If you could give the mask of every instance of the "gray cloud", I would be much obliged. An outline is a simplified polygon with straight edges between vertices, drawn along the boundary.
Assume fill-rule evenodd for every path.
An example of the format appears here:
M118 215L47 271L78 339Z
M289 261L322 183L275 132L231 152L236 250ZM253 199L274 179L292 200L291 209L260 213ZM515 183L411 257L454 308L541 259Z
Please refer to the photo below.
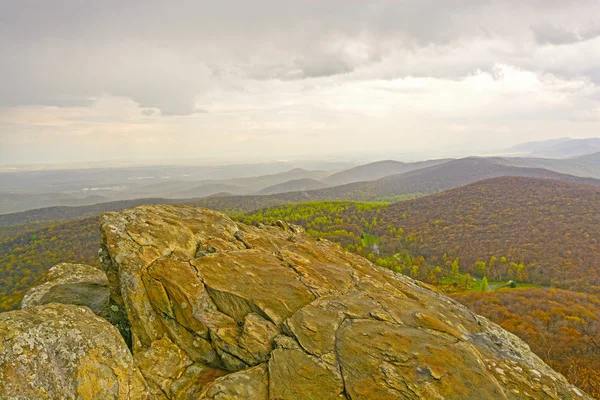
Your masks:
M10 159L21 162L21 153L61 160L68 157L156 157L170 150L175 158L189 150L196 157L198 148L211 154L261 155L267 147L276 158L296 152L339 151L364 151L364 138L368 135L370 150L436 146L445 147L461 139L473 146L505 145L506 140L542 139L546 136L582 136L596 134L600 115L600 4L597 0L447 0L297 0L146 1L0 0L0 162Z
M532 28L536 41L542 44L561 45L575 43L589 40L600 36L600 22L598 22L597 26L585 27L582 29L569 29L562 27L547 24L541 25L537 25Z
M489 1L377 1L344 0L282 2L277 0L239 1L121 1L109 0L101 2L23 0L0 2L0 49L5 57L0 69L1 83L0 105L38 104L64 106L87 105L95 98L104 94L129 97L145 108L160 108L162 115L184 115L193 113L197 95L212 87L233 84L239 79L303 79L329 77L353 73L374 78L393 78L411 75L459 78L480 70L491 70L496 63L518 63L533 53L537 45L564 44L593 39L599 32L600 4L596 1ZM596 65L565 70L595 75ZM473 57L459 58L461 50L476 46ZM542 73L546 67L554 73L562 74L560 67L537 65ZM481 48L482 43L496 43L500 48Z

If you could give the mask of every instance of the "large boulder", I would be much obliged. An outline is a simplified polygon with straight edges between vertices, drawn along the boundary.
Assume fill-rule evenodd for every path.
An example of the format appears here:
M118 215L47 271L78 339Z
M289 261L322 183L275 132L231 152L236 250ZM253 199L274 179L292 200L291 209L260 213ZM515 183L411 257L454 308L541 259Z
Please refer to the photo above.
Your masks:
M218 399L222 398L291 399L576 399L589 398L532 353L524 342L442 294L436 293L416 281L380 268L330 242L309 237L300 228L281 223L276 226L251 227L236 223L219 212L187 206L142 206L131 210L105 214L101 219L102 246L101 259L110 281L111 304L122 313L122 319L128 326L135 360L153 393L161 393L170 398Z
M30 289L25 295L21 304L21 309L51 303L60 303L87 306L98 315L107 318L109 314L109 300L110 296L108 281L105 273L97 268L87 265L79 264L61 263L51 268L48 272L45 282Z
M97 316L89 308L60 304L50 304L26 308L22 310L0 313L0 399L146 399L148 391L145 381L134 363L133 358L118 330L105 320Z

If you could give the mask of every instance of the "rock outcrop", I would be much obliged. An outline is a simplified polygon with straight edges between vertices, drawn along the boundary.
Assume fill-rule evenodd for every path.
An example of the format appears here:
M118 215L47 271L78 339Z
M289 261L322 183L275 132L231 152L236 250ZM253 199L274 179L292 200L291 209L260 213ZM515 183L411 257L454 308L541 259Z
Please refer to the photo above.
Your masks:
M278 222L277 226L252 227L238 224L218 212L186 206L144 206L101 217L102 246L101 259L111 286L111 308L118 311L121 331L131 344L134 358L149 388L151 397L214 399L576 399L589 398L536 357L524 342L454 301L409 278L382 269L328 241L312 239L299 228Z
M110 294L108 282L106 275L103 271L89 265L62 263L51 268L46 277L46 282L30 289L25 295L21 305L21 309L51 303L58 303L78 305L88 307L96 314L105 318L109 317L109 302Z
M97 316L89 308L60 304L47 304L10 312L0 313L0 399L149 399L147 385L135 364L132 356L118 330L105 320Z

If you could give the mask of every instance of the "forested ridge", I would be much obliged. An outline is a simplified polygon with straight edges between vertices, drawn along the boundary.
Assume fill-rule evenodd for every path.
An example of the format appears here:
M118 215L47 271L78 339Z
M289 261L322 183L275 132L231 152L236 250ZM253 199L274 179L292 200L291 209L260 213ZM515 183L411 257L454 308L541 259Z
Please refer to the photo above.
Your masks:
M356 182L315 190L306 190L266 195L233 195L229 193L218 193L209 197L180 199L150 198L116 201L85 206L71 207L50 207L16 213L0 215L0 226L69 219L97 215L103 212L120 210L143 204L192 204L226 212L249 212L263 208L293 203L340 200L365 201L386 201L395 202L440 192L490 178L506 176L518 176L553 179L570 182L600 186L600 179L585 178L556 172L541 168L527 168L510 166L493 159L469 157L385 177L375 181Z
M385 222L370 229L371 233L382 238L384 252L392 251L396 245L406 247L419 256L423 256L430 264L443 266L458 257L461 270L493 280L517 279L521 281L593 293L600 293L600 189L590 186L552 180L514 177L504 177L484 181L429 197L394 204L379 213L367 212L364 218L370 220L377 218ZM404 238L390 235L386 229L387 225L403 228Z
M590 186L552 180L529 178L503 177L484 181L435 195L389 205L382 203L322 202L280 206L237 216L239 220L250 224L267 223L280 219L303 225L312 235L327 238L339 242L349 250L363 255L380 265L437 284L457 267L459 272L494 281L513 280L595 293L600 291L600 211L600 189Z

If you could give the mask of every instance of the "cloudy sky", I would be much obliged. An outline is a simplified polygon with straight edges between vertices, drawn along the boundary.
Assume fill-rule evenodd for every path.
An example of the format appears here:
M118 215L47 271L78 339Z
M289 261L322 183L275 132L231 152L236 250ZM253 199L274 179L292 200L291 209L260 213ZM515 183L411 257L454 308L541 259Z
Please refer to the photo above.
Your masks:
M0 0L0 164L113 160L211 159L236 160L344 156L359 154L400 154L428 152L437 155L485 152L524 141L564 137L600 137L600 1L596 0L447 0L346 0L162 1Z

